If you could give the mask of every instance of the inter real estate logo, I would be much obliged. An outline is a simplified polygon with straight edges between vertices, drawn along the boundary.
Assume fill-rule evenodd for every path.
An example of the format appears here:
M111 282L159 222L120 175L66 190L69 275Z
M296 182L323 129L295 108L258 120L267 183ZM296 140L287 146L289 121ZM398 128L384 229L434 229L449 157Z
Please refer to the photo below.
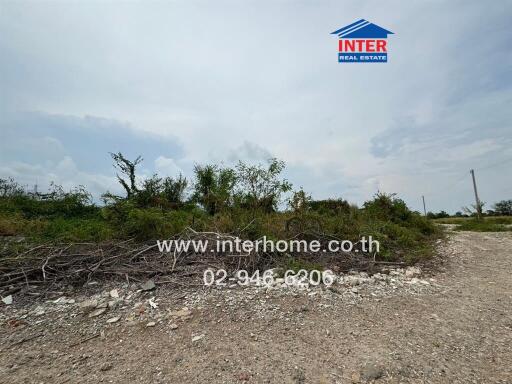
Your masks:
M369 22L364 19L360 20L335 31L330 34L337 34L339 38L338 61L339 63L355 62L359 63L366 62L387 62L387 36L394 33L374 24Z

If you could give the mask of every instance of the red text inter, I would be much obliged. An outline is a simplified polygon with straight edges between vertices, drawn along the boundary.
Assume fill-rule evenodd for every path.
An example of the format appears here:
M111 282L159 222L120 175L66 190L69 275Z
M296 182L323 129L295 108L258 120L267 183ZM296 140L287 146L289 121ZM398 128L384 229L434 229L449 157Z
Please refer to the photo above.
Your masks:
M386 40L380 39L339 39L339 52L387 52L386 44Z

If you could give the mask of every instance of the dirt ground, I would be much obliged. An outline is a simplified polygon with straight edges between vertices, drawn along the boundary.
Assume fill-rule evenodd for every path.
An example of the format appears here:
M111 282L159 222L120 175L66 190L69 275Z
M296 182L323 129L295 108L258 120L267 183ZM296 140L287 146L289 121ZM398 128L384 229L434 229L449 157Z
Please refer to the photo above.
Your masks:
M392 285L370 285L332 290L281 291L229 289L207 291L203 288L182 291L159 288L151 292L130 293L130 286L119 287L120 296L125 296L120 307L94 317L83 314L78 304L100 287L91 286L89 292L66 293L65 303L31 302L15 303L0 308L1 322L0 383L341 383L364 382L393 383L512 383L512 233L480 233L460 232L450 234L449 240L440 246L444 261L434 275L425 275L426 282L390 280Z

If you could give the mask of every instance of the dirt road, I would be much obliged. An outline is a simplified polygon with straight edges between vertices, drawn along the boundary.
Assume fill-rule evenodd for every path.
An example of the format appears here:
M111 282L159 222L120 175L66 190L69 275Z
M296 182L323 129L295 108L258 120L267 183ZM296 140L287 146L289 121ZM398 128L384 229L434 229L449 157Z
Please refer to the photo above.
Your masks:
M105 318L87 318L65 308L55 312L44 309L34 315L34 308L1 308L3 321L11 321L1 329L0 382L5 383L296 383L347 383L372 381L382 383L512 383L512 233L474 233L453 233L442 248L447 260L431 281L432 289L411 292L400 288L387 295L372 294L372 287L345 295L329 291L324 294L298 293L279 295L267 291L257 294L229 291L206 295L156 292L157 297L167 296L168 301L161 300L159 307L178 308L186 303L192 311L181 318L150 323L138 323L129 317L106 326ZM18 325L11 319L24 318Z

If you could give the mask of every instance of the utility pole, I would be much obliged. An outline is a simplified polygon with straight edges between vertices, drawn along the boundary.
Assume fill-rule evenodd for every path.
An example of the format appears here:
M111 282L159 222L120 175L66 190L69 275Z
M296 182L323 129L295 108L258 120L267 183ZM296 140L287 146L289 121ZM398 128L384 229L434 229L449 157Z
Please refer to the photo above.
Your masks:
M475 197L476 204L477 216L479 219L481 218L482 210L481 204L478 195L477 188L475 179L474 170L472 169L471 168L470 172L472 179Z
M425 218L427 215L425 201L425 199L423 195L422 194L422 198L423 204Z

